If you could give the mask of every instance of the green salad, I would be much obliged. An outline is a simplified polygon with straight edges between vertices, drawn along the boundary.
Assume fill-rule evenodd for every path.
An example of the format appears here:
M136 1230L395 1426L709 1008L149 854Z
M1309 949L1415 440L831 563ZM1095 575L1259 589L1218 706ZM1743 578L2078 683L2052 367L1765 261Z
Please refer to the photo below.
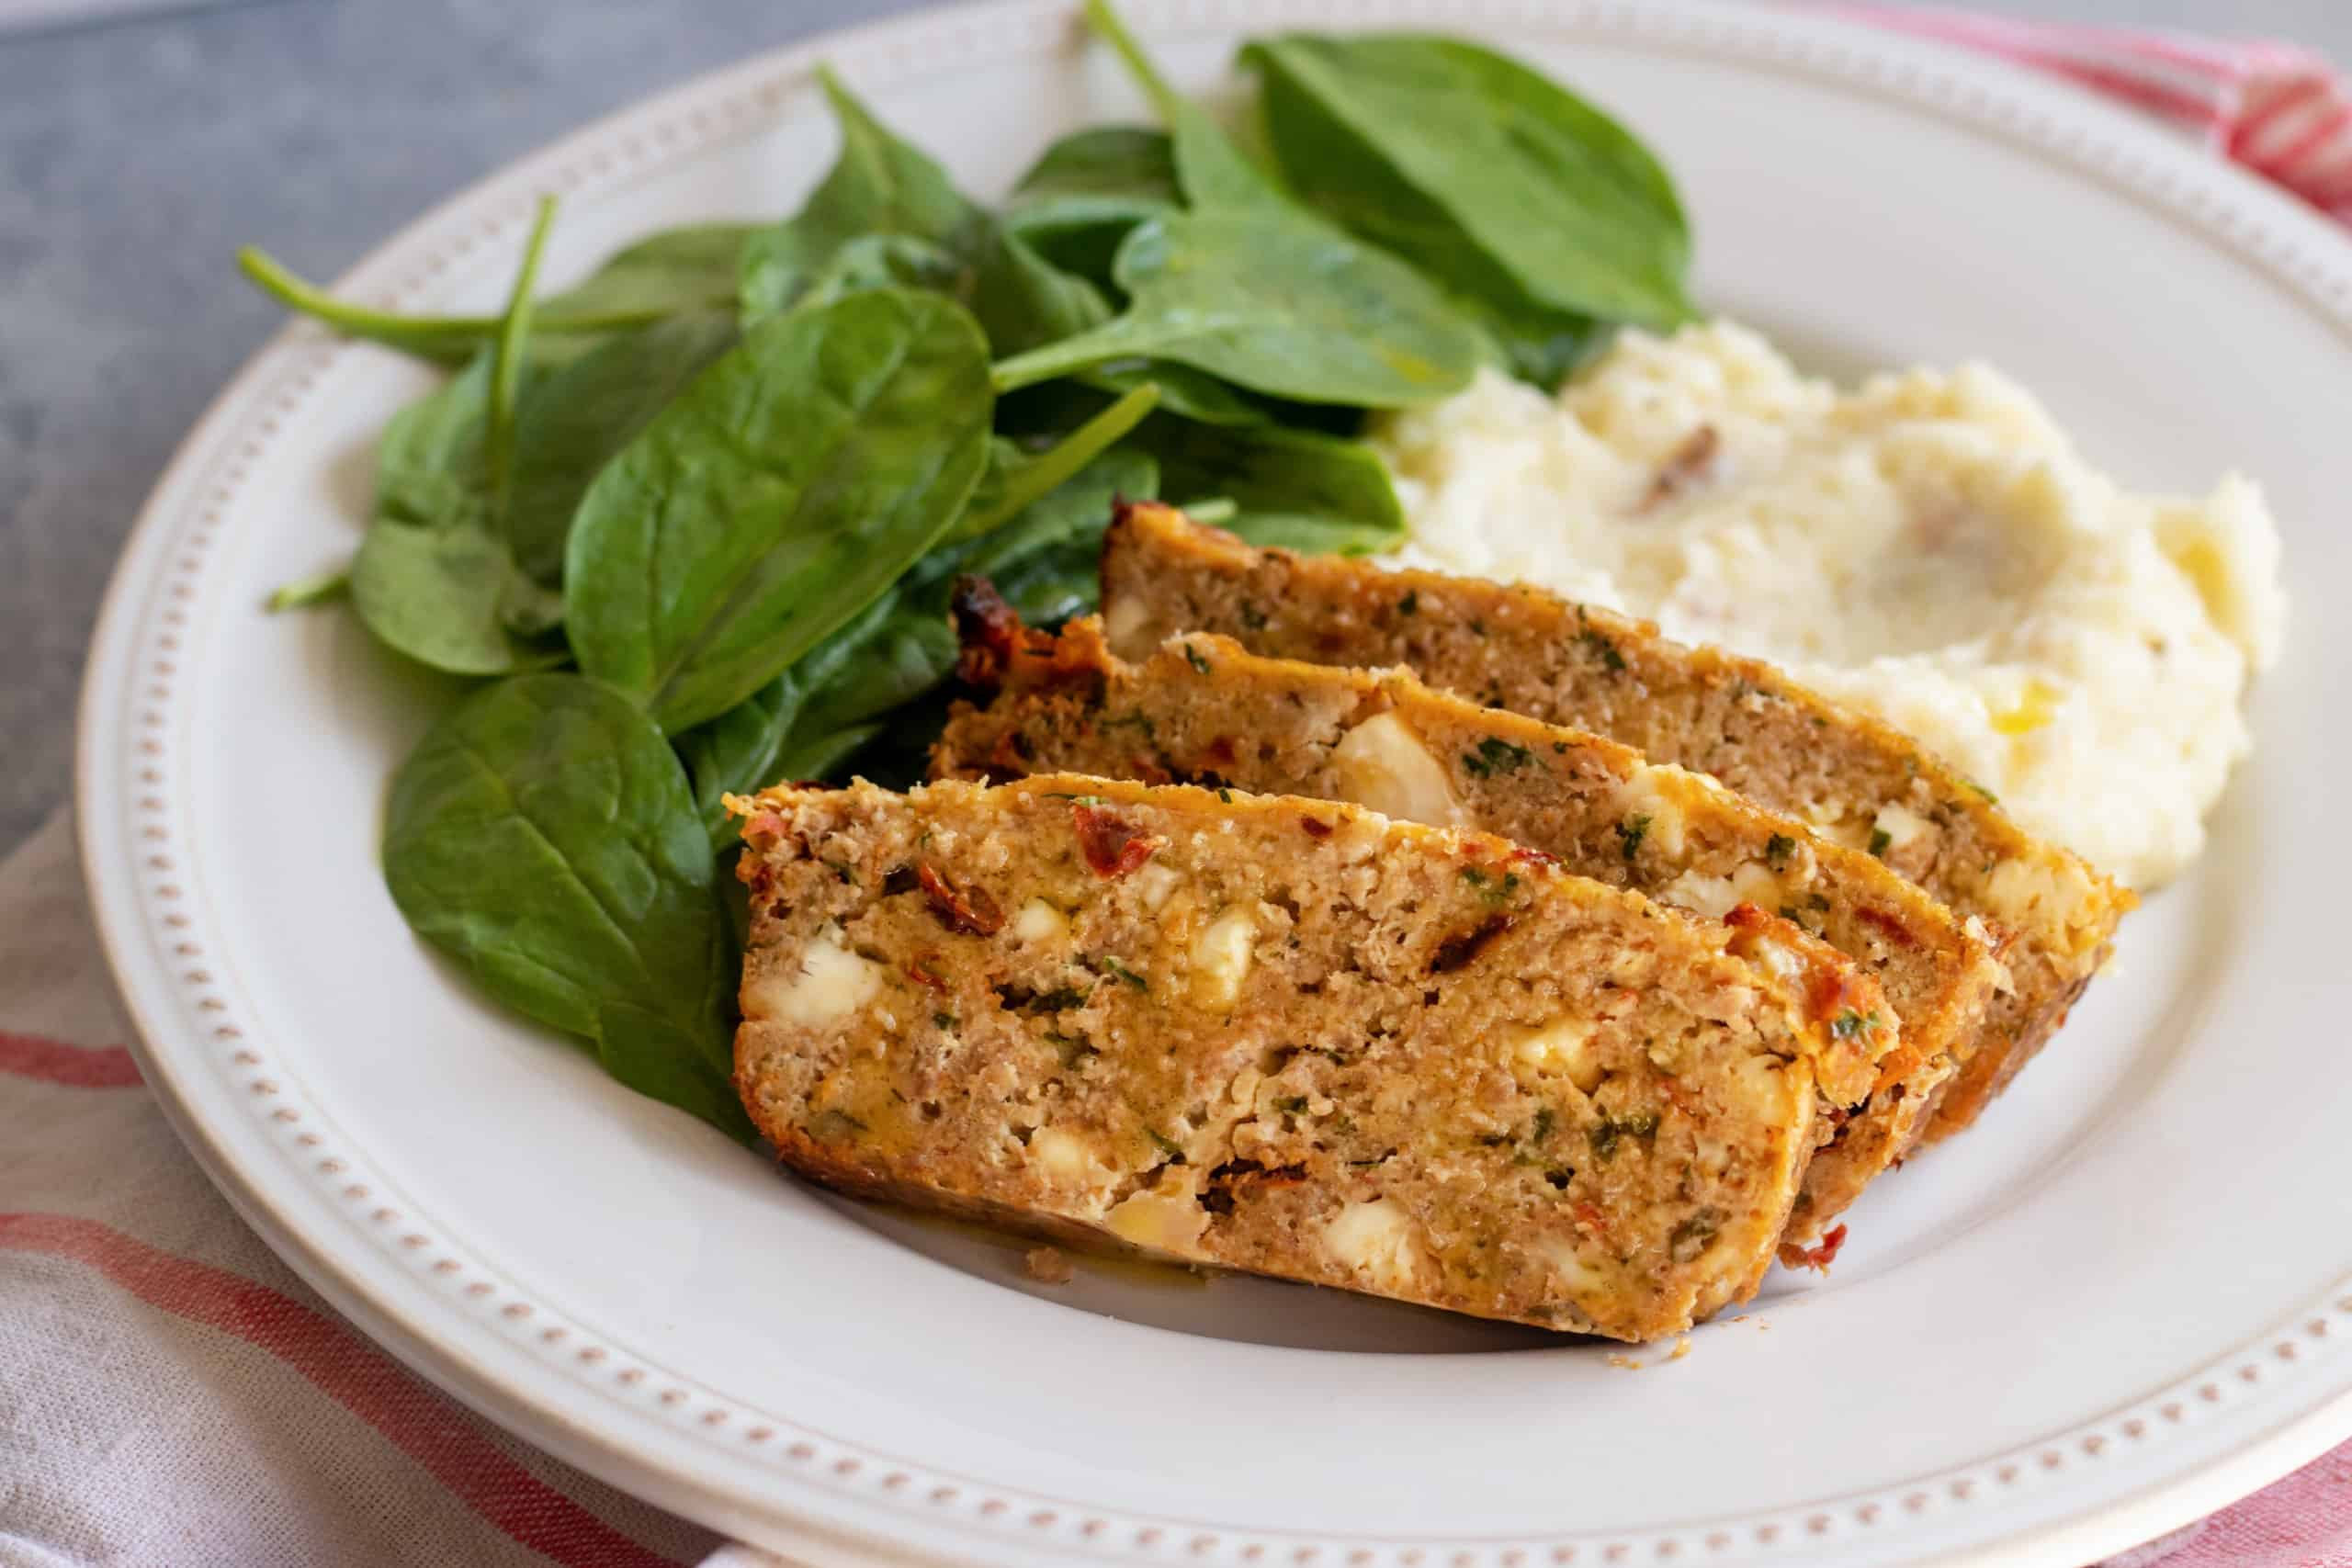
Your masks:
M1622 126L1541 74L1476 45L1439 36L1292 35L1253 40L1239 58L1257 92L1238 132L1173 92L1102 0L1086 13L1143 88L1159 125L1090 127L1052 143L1001 203L980 205L823 72L842 151L800 211L779 221L705 224L648 235L561 293L536 288L553 203L543 203L503 310L481 317L390 315L334 299L255 251L240 257L248 277L298 312L447 368L447 381L390 420L378 439L373 516L348 570L280 590L275 609L346 598L374 637L412 660L479 682L427 734L393 778L382 851L388 886L407 920L504 1005L584 1043L624 1084L751 1140L729 1082L741 908L723 797L785 779L914 778L943 716L956 651L946 604L959 575L986 575L1026 620L1047 625L1094 607L1096 551L1117 499L1165 498L1257 542L1311 551L1376 551L1401 541L1405 519L1385 469L1356 435L1368 415L1447 398L1486 367L1555 386L1623 322L1666 329L1687 319L1688 227L1665 170Z

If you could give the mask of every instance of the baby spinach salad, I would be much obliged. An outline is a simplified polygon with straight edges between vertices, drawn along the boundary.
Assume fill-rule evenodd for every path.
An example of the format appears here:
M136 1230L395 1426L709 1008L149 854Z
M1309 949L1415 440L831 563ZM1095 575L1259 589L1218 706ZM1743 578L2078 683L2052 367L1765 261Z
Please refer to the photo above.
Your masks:
M390 314L332 298L255 251L240 257L247 276L289 309L450 372L380 433L371 517L348 569L287 585L271 609L347 601L371 635L405 659L479 682L426 735L393 778L382 847L386 879L403 917L503 1005L584 1043L620 1082L751 1141L729 1082L741 919L724 796L785 779L912 778L943 717L956 650L946 611L958 576L985 574L1027 620L1048 625L1094 607L1099 541L1119 498L1165 497L1258 542L1345 553L1393 547L1406 524L1387 471L1358 434L1368 414L1446 398L1487 367L1552 387L1623 322L1664 329L1687 319L1688 227L1667 173L1625 129L1544 75L1470 42L1423 35L1284 36L1251 41L1238 62L1258 90L1242 135L1171 88L1103 0L1086 15L1137 81L1159 124L1086 128L1051 144L1001 203L978 202L822 71L841 151L800 210L779 220L701 224L647 236L561 292L537 289L553 204L542 205L503 310L478 316Z

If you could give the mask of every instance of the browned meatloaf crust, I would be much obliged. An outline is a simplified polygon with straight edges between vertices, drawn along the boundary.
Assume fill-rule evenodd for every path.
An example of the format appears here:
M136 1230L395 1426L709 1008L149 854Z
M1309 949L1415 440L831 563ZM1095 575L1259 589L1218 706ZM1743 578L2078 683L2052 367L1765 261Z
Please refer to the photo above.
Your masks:
M1668 1334L1753 1292L1772 1255L1815 1141L1815 1064L1847 1049L1789 989L1736 954L1736 932L1565 871L1498 837L1400 823L1335 803L1048 775L1000 787L939 782L901 796L861 782L844 790L783 788L741 801L751 914L735 1071L744 1106L789 1166L824 1182L1066 1237L1111 1237L1159 1256L1322 1283L1473 1314L1639 1340Z
M1600 732L1658 760L1706 773L1761 804L1812 822L1822 834L1874 853L1960 913L1984 921L2007 968L2007 984L1989 1003L1984 1025L1934 1111L1928 1136L1939 1139L1967 1125L2057 1028L2107 955L2114 925L2135 900L2076 856L2024 833L1983 792L1888 725L1807 693L1769 664L1666 640L1651 624L1568 602L1541 590L1420 571L1387 571L1360 561L1256 549L1158 504L1123 508L1102 555L1102 609L1114 650L1138 658L1178 631L1203 630L1233 637L1258 653L1344 665L1407 664L1427 681L1485 704Z
M1409 821L1483 829L1559 857L1566 868L1703 915L1741 919L1774 910L1829 944L1792 942L1773 951L1805 965L1808 994L1843 995L1848 959L1877 981L1900 1024L1900 1041L1858 1102L1831 1105L1837 1134L1810 1165L1781 1254L1792 1263L1915 1138L1919 1116L1977 1026L1999 965L1948 909L1877 860L1819 837L1797 820L1756 806L1702 775L1645 761L1622 744L1436 693L1403 671L1374 672L1251 656L1230 639L1199 633L1169 641L1139 665L1112 655L1094 618L1071 623L1057 637L1026 630L984 586L965 584L956 595L967 679L1001 690L986 709L959 704L933 755L934 777L996 778L1069 772L1349 800Z

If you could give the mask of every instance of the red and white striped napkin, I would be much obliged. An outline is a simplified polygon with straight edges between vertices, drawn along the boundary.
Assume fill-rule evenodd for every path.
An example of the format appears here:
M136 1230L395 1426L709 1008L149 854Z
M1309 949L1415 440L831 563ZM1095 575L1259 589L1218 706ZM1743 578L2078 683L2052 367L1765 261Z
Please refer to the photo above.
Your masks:
M2216 39L2181 33L2074 27L2023 21L1958 9L1827 3L1806 8L1999 57L2025 67L2064 78L2176 126L2215 153L2236 161L2341 221L2352 222L2352 92L2329 61L2305 49L2272 40Z
M59 818L0 867L0 1568L79 1565L560 1564L596 1568L695 1562L720 1544L709 1533L622 1495L513 1440L409 1374L314 1297L244 1228L176 1143L122 1045L128 1030L97 951L66 824ZM1987 51L2072 80L2165 118L2341 220L2352 222L2352 98L2325 62L2290 46L2029 25L1952 11L1834 6L1855 19ZM2109 1568L2352 1568L2352 1444L2181 1534L2114 1559ZM741 1565L775 1561L732 1547L721 1555Z

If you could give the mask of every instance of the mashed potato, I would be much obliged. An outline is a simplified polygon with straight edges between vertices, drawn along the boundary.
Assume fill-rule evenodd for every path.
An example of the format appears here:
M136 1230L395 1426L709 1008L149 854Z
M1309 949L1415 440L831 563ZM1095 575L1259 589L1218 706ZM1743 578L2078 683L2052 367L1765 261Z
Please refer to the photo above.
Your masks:
M1815 689L1884 716L1995 794L2023 824L2142 888L2174 875L2202 849L2202 818L2250 743L2239 706L2250 674L2274 659L2285 619L2276 528L2255 485L2230 475L2202 502L2132 494L2086 465L2028 391L1984 367L1880 376L1849 394L1800 374L1759 335L1725 322L1659 338L1634 332L1555 399L1492 373L1448 402L1395 419L1379 437L1411 518L1411 538L1393 562L1541 585L1656 620L1668 635L1774 660Z

